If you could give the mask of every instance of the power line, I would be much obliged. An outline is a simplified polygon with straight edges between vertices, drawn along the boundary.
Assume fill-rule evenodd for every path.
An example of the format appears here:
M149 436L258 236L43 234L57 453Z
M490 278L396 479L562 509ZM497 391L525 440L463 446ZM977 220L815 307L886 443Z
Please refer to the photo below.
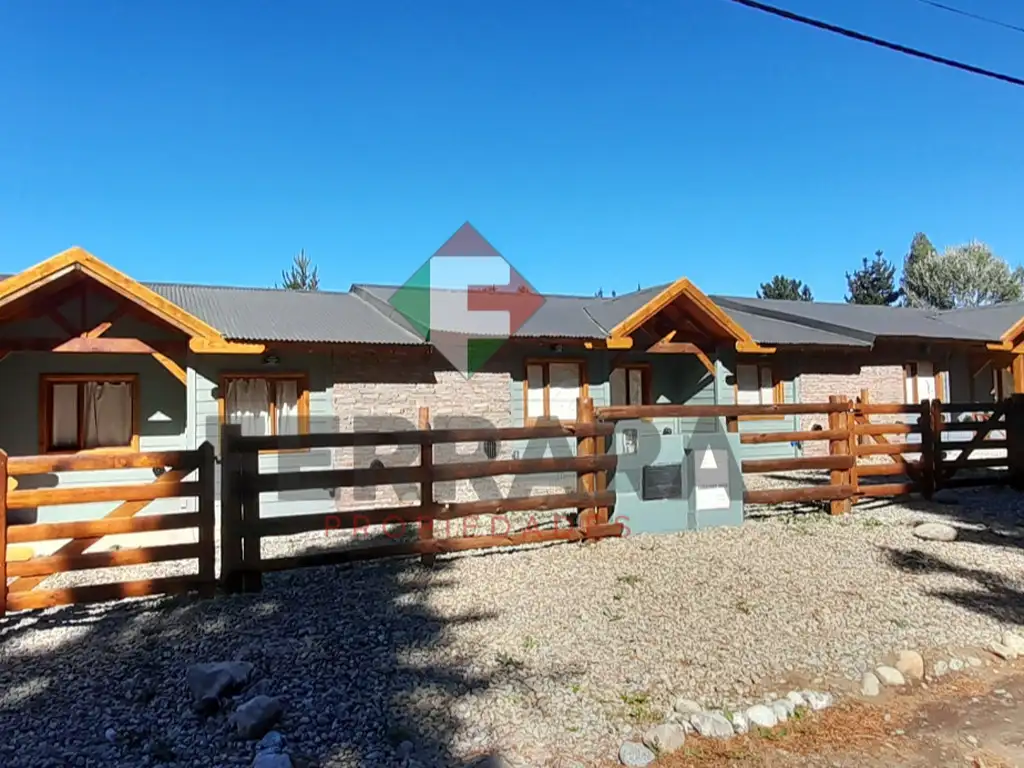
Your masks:
M1015 25L1010 23L977 14L932 0L917 0L917 2L939 9L1000 27L1019 32L1024 32L1024 27Z
M1024 86L1024 79L986 69L874 37L859 32L801 15L753 0L728 0L731 2L776 16L837 34L852 39L871 44L911 56L947 66L953 68L1019 86Z

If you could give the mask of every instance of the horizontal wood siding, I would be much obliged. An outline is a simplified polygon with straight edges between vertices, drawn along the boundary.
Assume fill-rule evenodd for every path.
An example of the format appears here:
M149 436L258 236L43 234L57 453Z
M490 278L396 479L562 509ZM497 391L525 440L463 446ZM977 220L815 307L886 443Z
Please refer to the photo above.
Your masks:
M14 353L0 363L0 447L15 456L39 454L39 379L42 374L134 374L139 375L140 445L141 451L165 451L187 449L187 389L150 356L128 354ZM156 479L151 469L122 469L118 470L67 472L23 477L19 479L19 489L149 483ZM118 506L118 501L41 507L35 510L11 510L11 520L28 523L99 519ZM181 511L196 511L196 500L161 499L151 502L141 514L156 514ZM60 542L48 542L33 546L38 555L54 550ZM118 537L109 537L102 542L105 546L120 543Z
M195 380L193 422L196 445L209 439L220 457L220 414L218 401L221 375L233 373L256 373L263 370L269 373L303 373L309 376L310 432L335 432L338 428L332 405L333 376L331 354L279 354L279 364L274 367L264 367L260 356L238 355L191 355L190 362ZM309 490L293 492L262 494L261 499L261 515L268 517L333 510L333 492L328 490ZM329 448L305 451L264 454L260 456L260 468L262 472L307 471L331 468L332 452ZM219 500L221 475L217 473L217 495Z
M718 374L716 380L717 402L721 404L736 404L735 376L736 354L729 351L723 351L717 363ZM761 419L742 419L739 423L740 433L760 433L798 431L800 416L786 416L781 418ZM772 443L768 444L742 445L741 459L779 458L794 457L798 455L798 447L788 443ZM785 403L799 403L797 377L783 379L783 395Z

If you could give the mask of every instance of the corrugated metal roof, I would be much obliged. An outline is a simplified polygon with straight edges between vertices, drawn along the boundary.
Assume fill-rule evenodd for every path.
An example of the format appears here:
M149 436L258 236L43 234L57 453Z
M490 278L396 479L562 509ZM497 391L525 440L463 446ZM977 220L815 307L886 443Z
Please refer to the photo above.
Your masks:
M990 334L952 324L949 317L931 310L899 307L888 307L826 302L808 302L720 296L711 296L713 300L730 313L734 310L746 311L757 315L809 326L841 335L846 335L870 341L879 336L890 337L897 336L917 338L974 341L990 341L994 339Z
M729 316L750 334L758 344L771 345L793 344L798 345L816 345L870 347L872 343L867 340L824 330L805 325L762 316L736 309L727 309Z
M585 308L594 298L549 295L538 309L512 336L519 338L541 338L548 337L594 339L602 339L606 335L603 329L586 313ZM355 293L366 298L395 322L412 332L413 326L389 303L400 287L358 284L352 287ZM475 328L435 328L432 330L462 333L477 333Z
M280 289L232 288L177 284L151 283L147 287L214 327L229 339L243 341L269 341L398 344L422 344L421 339L393 323L357 296L346 293L324 292L302 292Z
M971 308L965 308L941 312L937 315L945 322L982 334L990 336L993 341L1000 339L1002 335L1011 329L1024 315L1024 302L1012 302L1002 304Z

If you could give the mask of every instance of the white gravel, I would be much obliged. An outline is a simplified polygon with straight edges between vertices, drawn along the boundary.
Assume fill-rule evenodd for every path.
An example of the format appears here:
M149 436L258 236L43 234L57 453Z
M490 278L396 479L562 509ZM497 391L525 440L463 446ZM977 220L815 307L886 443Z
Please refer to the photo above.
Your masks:
M412 749L412 765L458 766L486 753L501 752L515 765L553 765L613 757L621 742L664 715L678 695L735 711L772 693L782 695L781 679L845 677L856 681L891 651L982 645L1024 622L1024 539L1014 538L1024 498L1011 490L982 489L939 494L956 503L865 504L843 519L819 514L753 518L740 528L442 557L431 572L411 560L267 575L263 593L214 599L159 599L51 610L0 619L0 764L6 766L155 765L174 756L179 766L250 765L255 745L233 739L222 714L203 721L191 713L183 676L188 663L246 657L257 665L255 691L285 697L286 715L280 726L296 766L402 765L395 751ZM912 537L910 524L927 520L950 522L962 529L956 542L925 542ZM325 541L322 534L275 542L274 550L295 552ZM129 575L156 574L153 565Z

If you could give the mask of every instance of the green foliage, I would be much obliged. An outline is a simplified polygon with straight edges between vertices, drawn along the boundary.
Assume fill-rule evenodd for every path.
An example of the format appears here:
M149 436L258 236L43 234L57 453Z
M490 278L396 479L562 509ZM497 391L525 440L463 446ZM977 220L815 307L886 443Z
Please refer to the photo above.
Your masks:
M883 257L883 251L877 250L871 262L865 257L861 268L851 273L846 273L848 288L847 303L888 306L896 302L902 293L895 287L895 267Z
M312 265L311 260L305 254L303 249L294 257L292 265L288 270L282 271L282 288L299 291L318 291L319 284L318 268Z
M939 254L923 234L915 237L904 263L903 287L906 305L944 310L1021 300L1024 296L1024 268L1018 266L1013 269L984 243L974 241L961 245L949 247Z
M775 275L770 282L762 283L757 293L757 298L770 299L813 301L813 297L809 286L798 280L779 275Z

